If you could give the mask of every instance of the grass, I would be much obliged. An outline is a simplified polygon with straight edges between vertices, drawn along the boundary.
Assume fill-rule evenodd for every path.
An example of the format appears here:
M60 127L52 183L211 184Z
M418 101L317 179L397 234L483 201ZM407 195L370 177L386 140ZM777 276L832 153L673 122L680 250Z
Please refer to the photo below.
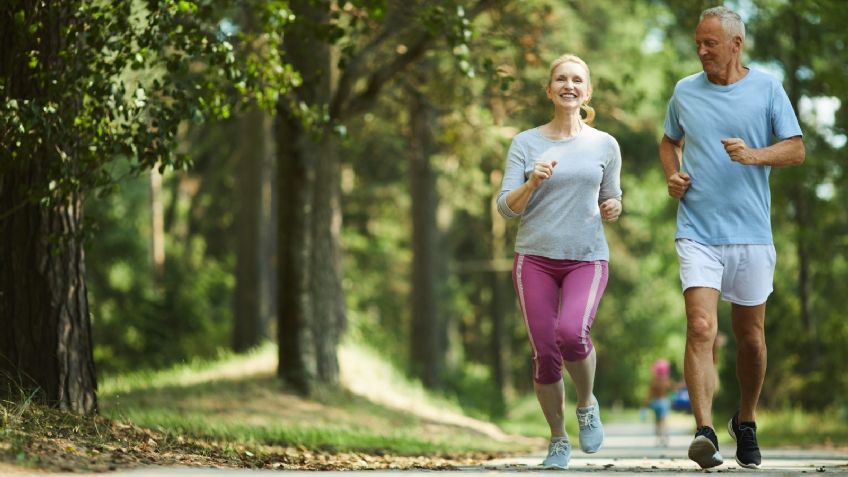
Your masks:
M98 393L100 416L85 417L50 409L24 397L0 403L0 475L11 465L58 471L105 471L142 465L237 467L317 470L439 468L478 463L509 453L523 453L539 447L539 442L505 434L490 423L481 422L463 415L455 402L430 394L370 351L350 344L341 347L342 387L317 387L308 398L289 391L276 377L276 347L267 346L245 355L226 354L211 362L198 361L155 372L144 371L102 378Z
M409 380L369 350L346 344L341 351L343 365L348 368L342 379L347 385L341 388L318 388L306 399L285 389L274 375L276 363L275 347L267 346L245 356L227 356L219 361L190 363L159 372L132 373L103 380L100 393L101 413L108 417L175 434L187 434L215 440L232 441L253 445L301 446L332 451L386 452L402 455L414 455L465 452L500 452L529 449L510 440L494 440L465 422L475 422L462 415L459 406L452 402L429 394L417 383ZM387 403L380 402L377 396L368 395L368 389L393 398Z
M848 416L835 410L829 409L820 413L810 413L800 409L786 408L788 409L758 412L758 430L757 435L761 446L770 447L831 447L844 448L848 447Z

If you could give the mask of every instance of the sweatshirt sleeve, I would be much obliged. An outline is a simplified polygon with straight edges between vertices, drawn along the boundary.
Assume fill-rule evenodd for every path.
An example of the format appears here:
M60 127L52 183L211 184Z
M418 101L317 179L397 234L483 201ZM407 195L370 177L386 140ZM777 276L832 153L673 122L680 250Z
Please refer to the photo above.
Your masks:
M607 162L604 168L599 194L599 204L611 198L621 199L622 193L620 185L620 176L622 160L619 146L614 137L610 136L610 146L611 148Z
M507 194L511 191L520 187L526 182L525 171L525 153L518 139L514 138L508 151L506 165L504 172L501 189L497 198L497 207L500 214L504 217L508 219L519 217L521 214L512 211L507 204Z

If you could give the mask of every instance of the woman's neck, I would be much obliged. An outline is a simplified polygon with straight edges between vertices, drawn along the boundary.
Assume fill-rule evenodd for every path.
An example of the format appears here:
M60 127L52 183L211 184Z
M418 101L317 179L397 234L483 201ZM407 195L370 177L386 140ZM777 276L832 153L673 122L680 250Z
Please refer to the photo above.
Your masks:
M582 129L582 122L580 116L579 109L574 113L567 113L558 111L553 119L542 127L544 135L552 139L566 139L576 136Z

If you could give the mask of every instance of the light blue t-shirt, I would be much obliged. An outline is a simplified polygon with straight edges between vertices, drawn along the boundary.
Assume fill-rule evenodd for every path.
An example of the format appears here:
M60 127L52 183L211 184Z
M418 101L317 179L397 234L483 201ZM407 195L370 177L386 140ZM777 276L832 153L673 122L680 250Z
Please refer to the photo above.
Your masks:
M622 194L620 186L621 155L618 143L611 135L584 124L580 132L574 137L562 140L555 140L545 137L537 127L520 133L514 137L509 150L501 189L497 201L498 210L505 218L521 218L514 251L521 254L536 255L559 260L564 259L582 261L609 260L609 251L604 233L599 204L611 198L620 198ZM509 192L522 186L527 181L538 160L545 161L557 160L552 176L535 190L523 212L519 214L509 208L506 199Z
M718 85L710 82L705 73L701 72L682 79L677 84L669 104L664 126L666 136L674 140L684 139L682 170L690 175L691 182L678 207L676 239L685 238L709 245L746 244L772 244L770 213L769 166L742 165L731 160L720 140L728 138L742 138L750 148L768 147L776 141L802 135L798 121L786 93L776 78L755 69L749 69L747 75L731 85Z

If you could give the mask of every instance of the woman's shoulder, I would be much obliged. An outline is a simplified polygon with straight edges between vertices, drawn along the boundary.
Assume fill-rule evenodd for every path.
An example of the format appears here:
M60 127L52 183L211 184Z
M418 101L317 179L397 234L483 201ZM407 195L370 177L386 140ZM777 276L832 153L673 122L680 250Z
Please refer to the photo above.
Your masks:
M584 124L584 131L586 135L594 140L607 144L611 144L618 145L617 141L613 135L609 133L588 125Z
M538 132L539 126L524 130L518 133L513 137L513 141L528 141L539 136L539 130Z

